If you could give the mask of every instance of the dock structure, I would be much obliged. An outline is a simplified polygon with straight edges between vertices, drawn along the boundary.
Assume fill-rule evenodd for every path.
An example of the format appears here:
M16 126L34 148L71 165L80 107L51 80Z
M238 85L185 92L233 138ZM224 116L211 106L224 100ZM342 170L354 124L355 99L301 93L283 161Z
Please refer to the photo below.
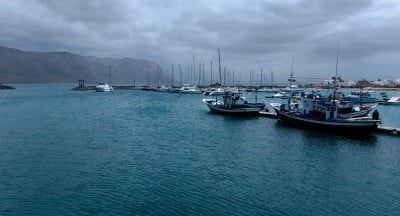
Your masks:
M1 81L0 83L0 90L12 89L16 89L13 87L8 85L4 85Z
M263 117L272 118L276 119L277 117L276 113L272 112L270 112L267 110L262 110L264 111L260 111L259 114L259 115Z
M84 80L79 80L78 85L78 86L73 88L72 90L79 91L86 91L95 90L95 86L93 85L85 85L86 81ZM135 85L112 85L113 89L116 90L131 90L135 88Z
M393 135L400 136L400 128L387 127L383 126L378 126L377 130L375 131L379 133L389 134Z
M376 133L387 134L389 135L400 136L400 128L389 127L383 126L378 126L376 130L373 131ZM267 111L268 110L262 110L264 111L260 111L259 114L260 116L270 118L276 119L277 117L276 113Z
M78 87L73 88L72 90L78 91L82 91L95 90L95 86L86 86L85 84L85 80L79 80Z

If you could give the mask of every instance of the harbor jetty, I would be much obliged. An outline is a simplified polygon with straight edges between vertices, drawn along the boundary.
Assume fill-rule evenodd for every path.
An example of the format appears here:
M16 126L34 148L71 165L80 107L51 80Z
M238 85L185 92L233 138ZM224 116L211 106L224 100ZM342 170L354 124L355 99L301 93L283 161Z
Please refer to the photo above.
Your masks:
M270 112L267 110L263 110L259 112L259 115L263 117L271 118L276 119L277 117L276 113L272 112Z
M0 90L15 89L14 87L8 85L4 85L1 81L0 84Z
M388 134L393 135L400 136L400 128L387 127L383 126L378 126L378 128L376 130L377 133Z
M94 91L96 86L94 85L86 85L85 86L86 82L85 80L79 80L78 86L71 89L71 90L80 91L89 91L93 90ZM116 90L131 90L135 88L135 85L112 85L113 89Z
M85 84L85 80L79 80L78 86L73 88L72 90L78 91L82 91L95 90L95 86L86 86Z

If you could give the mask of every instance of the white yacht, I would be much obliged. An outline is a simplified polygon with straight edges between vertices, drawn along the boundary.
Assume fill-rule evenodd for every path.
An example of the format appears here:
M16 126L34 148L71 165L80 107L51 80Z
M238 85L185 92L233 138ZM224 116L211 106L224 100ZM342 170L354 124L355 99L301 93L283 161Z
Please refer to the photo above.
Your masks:
M196 86L192 86L189 84L184 84L184 86L180 88L180 92L182 93L191 94L202 94L202 91L198 88Z
M386 100L385 104L390 105L400 105L400 97L391 97L387 102Z
M98 83L100 84L96 85L95 90L98 92L109 92L113 90L113 87L106 83L102 82L103 83Z

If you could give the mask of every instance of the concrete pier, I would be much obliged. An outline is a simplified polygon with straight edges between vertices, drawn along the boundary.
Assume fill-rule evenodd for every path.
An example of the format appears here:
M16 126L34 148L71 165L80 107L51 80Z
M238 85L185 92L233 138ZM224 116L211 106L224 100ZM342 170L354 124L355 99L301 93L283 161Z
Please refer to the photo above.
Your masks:
M267 111L268 110L262 110L264 111L260 111L259 114L261 116L269 118L273 118L276 119L277 117L276 113Z
M400 136L400 128L387 127L383 126L377 126L379 127L375 130L373 131L376 133L387 134L389 135ZM277 117L276 113L265 111L267 110L264 110L259 112L259 115L263 117L272 118L276 119Z
M4 84L0 82L0 90L11 89L15 89L15 88L11 86L5 85Z
M85 85L86 81L84 80L79 80L78 86L73 88L72 90L79 91L86 91L95 90L95 86L93 85L87 86ZM116 90L131 90L135 88L135 86L133 85L112 85L113 89Z
M376 131L376 132L381 133L393 135L400 136L400 128L387 127L383 126L378 126L377 130Z

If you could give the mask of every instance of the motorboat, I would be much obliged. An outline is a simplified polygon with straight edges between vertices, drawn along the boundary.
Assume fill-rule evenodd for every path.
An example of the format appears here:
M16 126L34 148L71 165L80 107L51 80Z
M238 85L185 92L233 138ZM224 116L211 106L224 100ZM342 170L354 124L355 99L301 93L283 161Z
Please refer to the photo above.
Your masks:
M141 89L144 91L155 91L155 88L150 86L143 86Z
M280 90L272 88L261 88L257 90L258 92L271 93L279 93Z
M106 83L103 82L99 83L99 84L95 86L95 90L98 92L109 92L113 90L113 89L114 88Z
M387 101L386 100L385 105L400 105L400 97L392 97Z
M289 93L287 92L280 92L278 93L277 93L273 95L268 95L264 97L266 98L280 98L285 99L289 98Z
M184 86L180 88L180 92L182 93L189 94L202 94L202 93L201 89L197 88L195 85L191 86L190 84L184 84Z
M167 86L163 85L161 86L157 86L159 87L154 88L154 91L161 92L165 92L169 91L169 88Z

